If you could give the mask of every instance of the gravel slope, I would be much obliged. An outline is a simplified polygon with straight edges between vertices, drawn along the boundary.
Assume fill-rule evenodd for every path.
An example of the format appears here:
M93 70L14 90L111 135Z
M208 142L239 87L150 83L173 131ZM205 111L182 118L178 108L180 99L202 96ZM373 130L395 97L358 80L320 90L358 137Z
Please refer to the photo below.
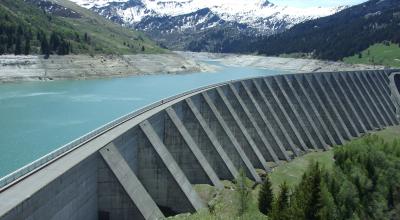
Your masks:
M204 53L181 52L177 52L177 53L193 59L210 59L214 60L219 61L223 64L229 66L246 66L258 68L274 69L278 69L286 71L303 73L301 72L324 72L343 71L358 70L379 69L383 69L383 66L376 66L360 64L348 64L341 62L324 61L320 60L308 59L286 58L276 57L270 57L251 55L226 54Z
M32 81L45 80L72 79L85 79L105 77L118 77L131 75L158 74L162 73L171 74L194 72L199 72L212 71L213 67L193 60L194 59L187 58L175 53L169 53L167 54L149 54L127 55L118 56L118 55L91 56L85 55L50 56L50 59L45 59L41 56L22 56L6 55L0 56L0 82Z

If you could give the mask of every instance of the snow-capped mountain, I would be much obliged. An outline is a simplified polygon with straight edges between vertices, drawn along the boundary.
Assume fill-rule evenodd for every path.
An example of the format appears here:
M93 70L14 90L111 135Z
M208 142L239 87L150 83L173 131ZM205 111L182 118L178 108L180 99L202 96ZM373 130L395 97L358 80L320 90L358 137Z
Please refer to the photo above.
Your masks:
M153 38L169 47L178 48L173 41L177 38L183 38L182 34L192 36L202 32L211 32L214 30L229 29L229 35L243 34L248 35L268 35L280 32L289 28L296 24L307 20L330 15L344 8L343 7L335 8L299 8L276 5L266 0L71 0L74 2L114 21L146 32Z

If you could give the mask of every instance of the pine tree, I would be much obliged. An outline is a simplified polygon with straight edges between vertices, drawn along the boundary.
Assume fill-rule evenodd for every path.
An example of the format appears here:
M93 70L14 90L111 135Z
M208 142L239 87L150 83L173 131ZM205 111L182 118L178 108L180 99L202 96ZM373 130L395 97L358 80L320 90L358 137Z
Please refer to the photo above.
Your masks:
M21 35L18 35L17 33L15 44L15 49L14 53L15 55L19 55L22 54L22 44Z
M0 55L1 55L5 54L6 50L5 45L0 44Z
M15 37L15 48L14 53L15 55L19 55L22 54L22 44L23 30L21 26L18 26L17 31Z
M11 53L15 51L13 51L14 39L15 29L12 25L12 27L7 28L6 32L7 36L7 52L5 53Z
M322 170L318 163L313 163L308 169L306 173L304 174L300 183L296 188L291 199L291 215L296 219L303 219L312 220L323 219L327 217L334 216L327 212L325 206L328 205L334 209L335 209L333 199L331 195L328 191L328 185L323 187L325 191L322 190L323 185L322 180ZM329 187L334 191L340 190L335 186L336 181L325 177L330 184ZM340 156L337 160L341 160Z
M311 173L310 174L308 178L310 188L309 189L309 198L305 211L305 218L309 220L316 220L321 219L320 212L323 207L322 199L321 182L322 178L319 163L315 163L312 167Z
M42 35L41 36L41 52L44 56L45 54L45 59L49 58L50 54L50 50L48 40L47 42L47 38L45 34L44 34Z
M90 35L89 37L88 33L85 33L84 36L84 42L88 44L92 43L91 42Z
M258 205L260 212L264 214L265 215L269 215L272 209L273 200L274 198L272 189L272 185L270 181L269 176L267 175L261 187L258 198Z
M29 55L30 53L31 46L30 45L30 39L26 39L25 43L24 52L25 55Z
M50 38L50 50L53 51L58 51L59 47L60 47L61 41L57 33L53 32L52 31Z
M79 43L80 41L80 35L79 34L75 32L75 41Z
M289 209L290 207L290 199L289 188L286 182L284 182L284 183L280 185L280 191L278 196L274 204L271 218L274 220L286 220L290 219Z
M249 187L247 182L247 178L244 170L242 167L239 171L239 175L238 176L235 180L236 186L238 208L237 212L238 216L243 216L241 215L245 214L249 207L250 199L251 194L250 196L251 191Z
M70 46L68 42L63 39L61 39L61 42L59 46L58 47L57 54L60 55L65 55L69 54L70 48Z

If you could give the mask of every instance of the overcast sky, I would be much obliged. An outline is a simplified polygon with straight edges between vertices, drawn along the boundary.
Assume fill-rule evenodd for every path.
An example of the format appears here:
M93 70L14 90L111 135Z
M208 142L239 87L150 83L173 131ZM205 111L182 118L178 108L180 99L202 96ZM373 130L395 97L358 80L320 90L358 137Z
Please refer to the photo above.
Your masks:
M278 5L285 5L297 7L314 7L323 6L327 7L347 5L352 5L359 4L366 1L367 0L271 0L269 1Z

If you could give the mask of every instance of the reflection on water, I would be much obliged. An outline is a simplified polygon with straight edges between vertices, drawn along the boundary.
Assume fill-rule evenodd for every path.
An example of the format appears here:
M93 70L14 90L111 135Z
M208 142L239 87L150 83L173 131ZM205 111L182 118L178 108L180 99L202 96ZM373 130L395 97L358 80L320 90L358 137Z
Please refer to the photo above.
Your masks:
M284 72L273 70L257 69L245 67L225 67L213 61L206 61L209 63L218 64L219 68L217 72L209 73L196 73L176 75L152 75L121 78L78 81L79 80L47 82L32 82L0 85L0 177L5 175L61 146L106 123L130 112L136 110L161 99L203 86L211 84L235 79L276 74Z

